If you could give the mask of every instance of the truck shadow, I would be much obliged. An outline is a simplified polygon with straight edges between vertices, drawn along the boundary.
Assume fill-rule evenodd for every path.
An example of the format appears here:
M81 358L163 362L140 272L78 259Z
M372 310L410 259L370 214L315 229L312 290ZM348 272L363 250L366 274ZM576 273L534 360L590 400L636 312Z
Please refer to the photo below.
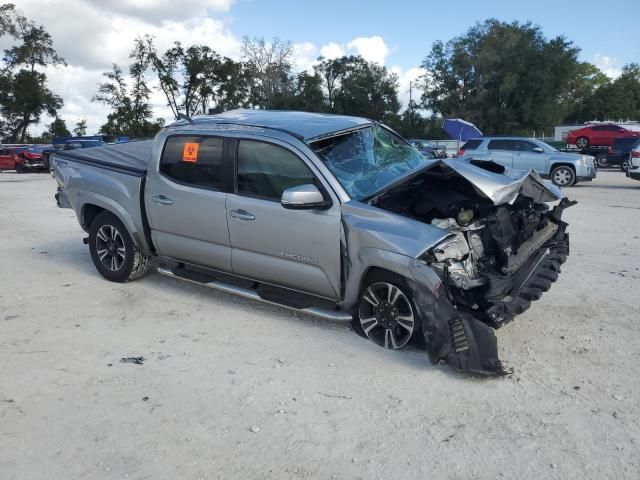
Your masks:
M344 352L351 354L370 354L372 349L378 351L381 357L380 362L393 362L420 372L440 372L458 379L468 378L468 375L458 373L445 366L435 366L430 363L425 350L412 345L397 351L382 349L356 333L349 322L343 322L321 319L293 310L244 298L228 293L218 291L202 286L167 278L158 274L153 267L145 277L133 283L144 283L144 288L153 290L152 295L157 292L158 298L177 292L184 295L198 295L198 302L212 307L233 308L241 315L250 315L259 312L265 321L271 322L280 321L302 323L309 327L309 335L318 338L313 329L331 330L340 334L345 344ZM111 283L101 277L93 265L88 249L79 240L73 247L66 241L53 248L51 244L33 244L33 251L42 255L42 260L64 266L70 278L77 282L92 282L96 280L114 286L126 289L128 284ZM131 303L132 297L123 298L119 308ZM92 301L86 294L81 301ZM100 297L100 293L96 289L96 298Z

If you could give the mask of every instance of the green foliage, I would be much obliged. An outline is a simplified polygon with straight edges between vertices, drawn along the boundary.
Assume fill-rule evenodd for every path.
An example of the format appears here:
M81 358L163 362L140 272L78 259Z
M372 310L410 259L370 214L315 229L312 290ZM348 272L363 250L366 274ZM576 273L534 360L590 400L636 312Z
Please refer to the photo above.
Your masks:
M99 133L106 135L137 137L153 137L164 124L163 118L151 122L152 113L149 102L151 92L147 84L146 73L150 66L153 58L153 43L150 37L136 39L133 50L130 54L132 61L129 71L132 87L128 88L121 68L113 63L112 70L104 73L105 81L98 85L98 93L93 97L93 101L99 101L111 107L111 111L107 116L107 121L101 128Z
M0 68L0 134L13 142L22 142L26 140L29 126L39 122L43 112L53 117L62 106L62 99L48 89L46 75L40 70L49 65L64 64L64 60L55 51L51 37L42 26L37 25L23 16L16 14L12 4L0 5L0 36L7 34L17 40L16 44L5 49Z
M422 65L430 73L425 79L422 98L425 107L443 116L461 117L473 122L486 133L519 133L531 130L540 130L561 121L564 112L560 100L569 95L569 84L578 69L577 55L579 50L562 36L549 39L545 38L539 26L514 22L509 24L492 19L474 26L462 36L454 38L445 44L437 41Z
M75 136L84 136L86 135L87 127L87 123L86 119L82 119L77 122L75 127L74 128L73 132Z
M577 103L570 118L575 121L583 122L590 120L615 120L640 119L640 64L629 64L624 67L621 75L614 80L608 80L598 85L590 96L586 97L582 103Z
M43 133L42 136L51 138L56 137L66 137L71 136L71 132L68 129L64 120L56 116L52 122L48 126L48 130Z
M158 76L160 87L175 118L178 119L178 113L183 113L189 116L199 113L207 113L209 108L217 108L223 110L237 108L245 104L248 93L248 83L245 65L218 54L207 46L195 45L185 49L180 42L175 42L174 46L159 56L155 51L151 55L152 66Z

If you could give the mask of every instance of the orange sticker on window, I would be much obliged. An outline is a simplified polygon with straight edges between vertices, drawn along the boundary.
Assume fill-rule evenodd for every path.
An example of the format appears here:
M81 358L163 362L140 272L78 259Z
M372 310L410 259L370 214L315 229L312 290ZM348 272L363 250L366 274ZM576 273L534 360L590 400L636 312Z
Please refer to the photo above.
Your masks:
M183 162L195 163L197 162L199 143L185 143L183 150Z

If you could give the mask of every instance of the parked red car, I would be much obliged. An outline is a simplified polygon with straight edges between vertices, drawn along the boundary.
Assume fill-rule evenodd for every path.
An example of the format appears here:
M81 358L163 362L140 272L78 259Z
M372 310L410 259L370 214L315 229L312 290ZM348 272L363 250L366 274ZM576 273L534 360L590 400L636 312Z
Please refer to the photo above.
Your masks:
M0 147L0 170L13 170L17 169L18 165L23 162L17 157L22 151L26 150L30 147L25 145L23 146L14 146Z
M590 146L612 146L615 139L622 137L640 137L640 132L636 131L632 131L615 124L600 124L586 127L569 132L566 143L570 145L575 145L579 148L586 148Z

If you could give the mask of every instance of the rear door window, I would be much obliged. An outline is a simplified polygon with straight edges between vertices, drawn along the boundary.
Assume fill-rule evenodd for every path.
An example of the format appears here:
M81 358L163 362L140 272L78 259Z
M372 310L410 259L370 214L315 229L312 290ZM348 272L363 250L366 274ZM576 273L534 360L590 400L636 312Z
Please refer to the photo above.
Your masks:
M503 150L510 151L514 150L514 144L513 140L498 139L500 140L491 140L488 145L488 150Z
M470 140L465 143L462 148L462 150L475 150L479 147L482 142L482 140L474 139L475 140Z
M169 178L179 183L191 186L213 189L222 189L222 174L224 139L219 137L193 136L174 136L167 139L160 163L160 172Z

